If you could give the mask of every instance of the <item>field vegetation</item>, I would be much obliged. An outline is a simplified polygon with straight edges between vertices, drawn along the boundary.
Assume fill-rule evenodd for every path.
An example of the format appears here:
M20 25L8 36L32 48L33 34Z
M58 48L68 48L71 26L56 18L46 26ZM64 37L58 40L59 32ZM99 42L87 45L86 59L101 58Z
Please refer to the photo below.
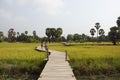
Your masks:
M36 46L40 45L36 43L0 43L0 80L4 80L8 79L13 80L19 80L17 79L24 80L35 80L40 74L40 73L42 70L46 62L44 61L45 55L46 57L45 53L41 52L41 53L37 51L34 50Z
M67 50L68 55L70 59L70 64L73 69L73 71L78 80L82 78L84 77L82 76L87 76L82 80L86 79L85 80L93 79L91 80L95 79L96 80L101 77L103 79L98 79L101 80L116 80L118 78L120 79L120 77L117 76L119 76L120 72L120 46L114 46L109 43L99 44L101 43L73 43L71 43L75 45L71 46L65 46L63 45L55 46L58 45L58 42L56 45L50 44L50 49L58 50L59 51L63 51ZM107 75L108 77L109 75L109 79L105 79ZM112 79L112 77L116 77L114 78ZM87 77L88 76L90 77Z
M71 46L66 46L60 43L50 43L49 45L49 49L61 51L65 52L66 50L68 54L68 55L70 59L69 62L77 79L78 80L118 80L120 79L120 47L119 45L115 46L114 46L110 43L91 43L87 42L89 43L71 43ZM39 52L34 50L36 46L37 46L41 45L37 43L0 43L0 79L4 80L8 79L12 80L16 80L20 79L25 80L36 80L40 74L46 62L44 61L46 54L43 52Z

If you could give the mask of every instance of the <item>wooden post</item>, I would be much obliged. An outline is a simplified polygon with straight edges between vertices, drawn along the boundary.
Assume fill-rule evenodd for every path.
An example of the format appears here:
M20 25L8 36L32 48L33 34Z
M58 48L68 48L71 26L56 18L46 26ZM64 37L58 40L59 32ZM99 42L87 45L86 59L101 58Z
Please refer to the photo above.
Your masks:
M67 61L67 50L65 50L65 61Z
M47 52L47 60L49 60L49 52Z

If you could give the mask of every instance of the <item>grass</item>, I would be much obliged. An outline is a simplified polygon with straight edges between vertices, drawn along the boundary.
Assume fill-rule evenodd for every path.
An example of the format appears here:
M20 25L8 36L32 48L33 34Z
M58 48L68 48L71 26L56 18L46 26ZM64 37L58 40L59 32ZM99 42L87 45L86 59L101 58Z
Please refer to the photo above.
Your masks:
M45 64L44 57L45 59L45 54L41 52L41 53L37 51L34 50L36 46L40 45L36 43L0 43L0 76L1 74L0 79L4 80L2 79L5 78L19 78L17 79L22 78L22 80L26 79L24 80L26 80L30 78L31 78L31 80L36 78L39 74L40 76L40 73Z
M65 46L60 43L50 43L49 46L50 49L54 50L63 51L67 50L68 55L70 59L70 64L73 69L73 71L78 80L118 80L120 79L120 46L112 46L111 43L101 43L103 44L97 43L72 43L75 45L71 46ZM44 59L46 55L44 53L40 52L34 50L35 47L39 45L38 43L0 43L0 80L5 80L8 78L11 80L16 80L20 79L25 80L35 80L38 78L34 75L39 75L42 70L42 69L45 64L46 63L42 60ZM31 77L32 74L32 79Z
M110 76L108 75L119 74L120 72L120 46L113 46L109 44L109 46L107 45L94 45L94 46L90 44L88 45L83 45L83 42L81 46L80 42L78 46L78 42L76 46L62 46L64 45L55 46L50 44L50 49L58 50L59 51L63 51L67 50L68 54L70 58L70 62L69 60L71 67L72 67L75 74L78 80L79 80L80 75L81 76L88 76L101 75ZM104 80L108 80L110 79L106 79Z

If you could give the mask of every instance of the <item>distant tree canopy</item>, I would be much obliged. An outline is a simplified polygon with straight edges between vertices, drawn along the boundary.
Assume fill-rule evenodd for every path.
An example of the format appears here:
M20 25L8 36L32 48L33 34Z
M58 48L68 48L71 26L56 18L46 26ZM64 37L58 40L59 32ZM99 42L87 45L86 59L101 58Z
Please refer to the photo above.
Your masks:
M4 37L4 35L2 31L0 31L0 42L2 42Z
M10 42L14 42L16 40L15 37L16 33L13 28L10 28L8 32L8 41Z
M113 45L116 45L117 40L120 39L120 32L118 30L120 29L118 27L114 26L110 28L110 32L108 34L110 40L112 41Z
M90 37L84 34L80 34L76 33L74 34L68 34L67 37L67 41L82 42L89 41L90 41Z
M116 22L118 27L120 27L120 18L119 16Z
M95 30L94 28L91 28L90 32L93 38L93 36L94 36L96 31Z
M34 30L33 29L32 35L29 35L27 30L22 33L18 32L14 32L16 31L12 28L11 27L8 31L8 37L5 37L2 31L0 31L0 42L5 41L13 42L17 41L22 42L38 42L47 40L51 42L66 41L82 42L93 42L98 41L96 42L100 41L98 42L106 41L110 41L110 39L115 46L117 41L118 43L120 40L120 17L118 17L116 21L117 26L114 26L110 28L110 30L106 36L104 35L105 33L104 29L99 28L101 27L101 26L99 22L95 23L95 24L94 28L92 28L90 29L90 33L92 37L89 36L84 34L85 33L81 34L76 33L74 34L69 34L66 36L61 36L63 32L62 28L46 28L46 29L45 33L47 37L40 38L37 34L38 33ZM96 35L98 36L94 37L96 33L98 34Z
M99 22L97 22L96 24L95 22L95 27L97 31L97 39L98 37L99 28L101 27Z
M59 41L60 40L59 37L60 39L63 32L62 28L46 28L46 32L45 32L50 42L51 40L52 42L55 41Z
M119 16L116 22L117 26L114 26L110 28L110 32L108 34L110 40L112 41L113 45L116 45L116 42L119 42L120 38L120 18Z
M17 41L22 42L30 42L28 43L35 42L40 42L40 39L37 35L35 29L33 32L33 35L28 35L28 31L25 31L25 33L21 33L21 35L18 31L17 34Z
M91 34L93 39L94 39L93 37L95 34L97 30L97 37L96 41L98 42L99 41L104 41L105 40L105 36L104 33L105 33L104 29L100 29L100 27L101 27L99 22L95 23L95 26L93 26L97 29L96 30L93 28L90 29L90 34Z

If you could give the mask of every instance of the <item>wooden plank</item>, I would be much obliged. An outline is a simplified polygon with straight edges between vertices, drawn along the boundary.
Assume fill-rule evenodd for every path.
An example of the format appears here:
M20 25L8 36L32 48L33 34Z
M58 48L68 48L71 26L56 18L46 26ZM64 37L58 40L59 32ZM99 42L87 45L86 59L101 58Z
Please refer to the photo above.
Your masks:
M65 53L63 52L54 51L50 50L51 54L49 57L49 61L47 62L45 67L42 72L39 78L37 79L40 80L76 80L76 79L68 62L68 61L65 60Z

